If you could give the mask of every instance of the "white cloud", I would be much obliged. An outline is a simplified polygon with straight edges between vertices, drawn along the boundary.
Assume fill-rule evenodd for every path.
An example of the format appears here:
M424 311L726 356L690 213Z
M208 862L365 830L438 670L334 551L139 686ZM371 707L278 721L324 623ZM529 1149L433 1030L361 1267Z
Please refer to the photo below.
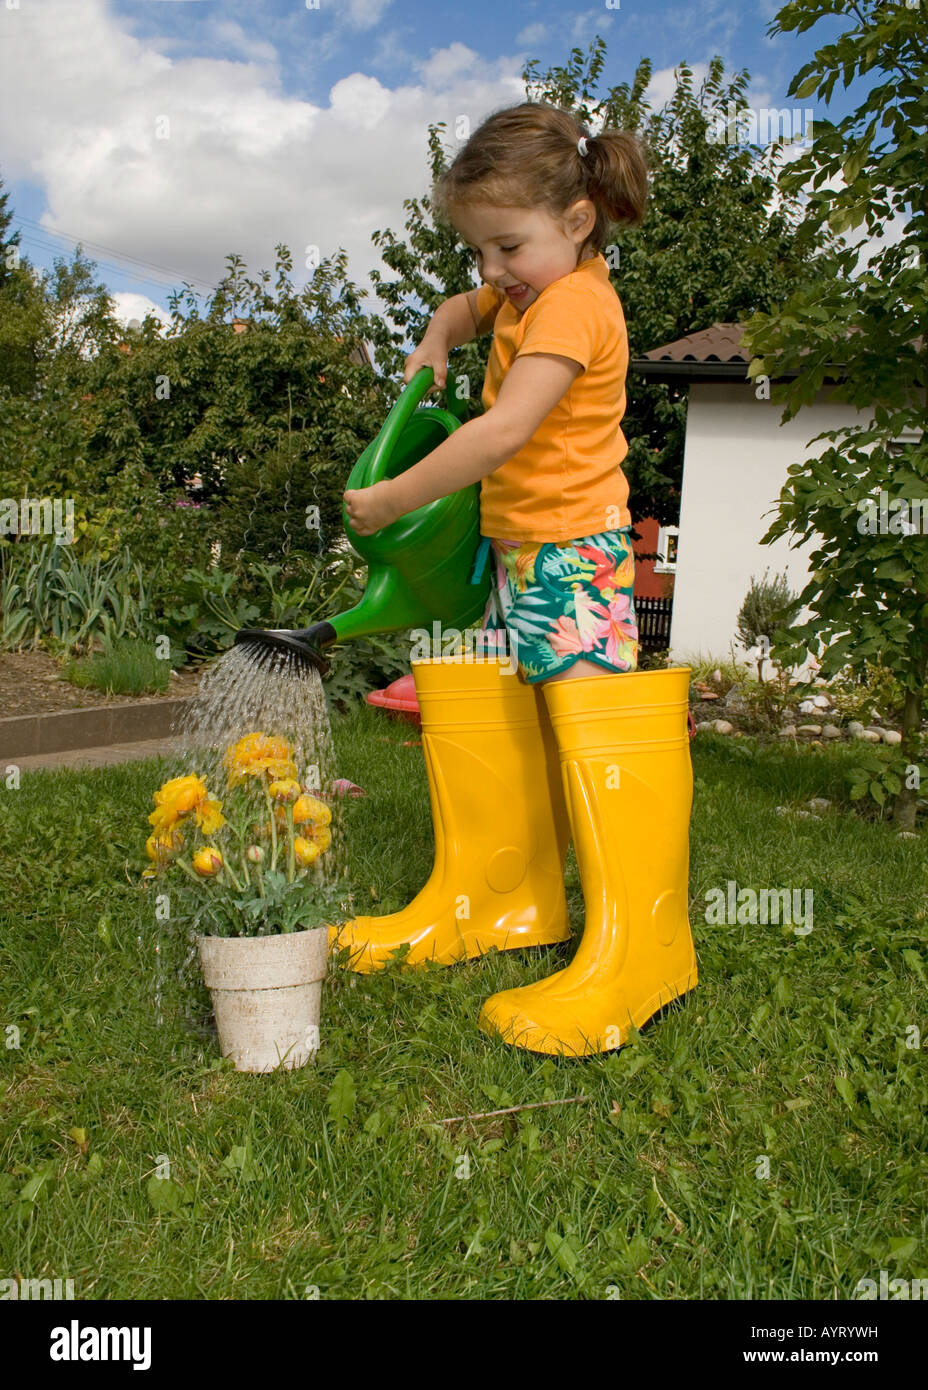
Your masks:
M114 302L114 316L124 327L134 320L142 322L149 313L164 327L171 322L170 315L147 296L130 292L116 292L111 295Z
M324 257L344 246L352 279L366 290L371 267L390 275L370 237L374 229L404 230L403 200L428 190L427 126L445 120L450 133L457 115L467 114L473 127L489 112L524 98L518 57L485 61L461 43L431 53L408 84L391 88L359 69L340 79L319 105L286 93L265 52L258 63L185 55L166 56L156 40L137 38L105 0L32 0L18 11L0 13L4 32L0 63L0 163L6 183L21 178L45 190L44 226L179 272L182 277L215 285L228 252L240 252L252 273L273 266L273 246L282 240L292 250L297 284L309 278L306 247L318 246ZM237 24L223 29L230 43L242 44ZM158 138L157 118L166 117L168 138ZM320 15L306 12L310 28Z
M516 36L516 43L522 46L532 46L542 44L548 37L548 27L542 23L533 23L522 29Z
M433 51L427 60L415 64L416 69L429 85L436 86L462 74L475 71L484 61L478 53L461 42L455 41L445 48Z
M260 39L253 34L247 34L240 24L233 20L217 19L210 30L212 39L219 45L236 53L244 59L258 63L277 63L277 53L273 45Z
M571 40L577 43L588 43L596 36L611 27L614 21L614 15L599 9L591 9L575 15L572 20L569 27L569 33Z
M343 17L350 27L357 30L365 30L373 27L380 22L383 15L391 4L393 0L343 0L339 7Z

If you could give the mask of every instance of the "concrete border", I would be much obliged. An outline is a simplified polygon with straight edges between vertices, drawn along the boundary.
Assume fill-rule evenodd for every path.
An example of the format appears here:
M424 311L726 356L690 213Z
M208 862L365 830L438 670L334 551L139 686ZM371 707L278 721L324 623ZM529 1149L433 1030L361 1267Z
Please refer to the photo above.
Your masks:
M0 758L8 760L113 745L168 738L177 731L171 727L175 720L179 721L195 697L142 701L77 710L0 719Z

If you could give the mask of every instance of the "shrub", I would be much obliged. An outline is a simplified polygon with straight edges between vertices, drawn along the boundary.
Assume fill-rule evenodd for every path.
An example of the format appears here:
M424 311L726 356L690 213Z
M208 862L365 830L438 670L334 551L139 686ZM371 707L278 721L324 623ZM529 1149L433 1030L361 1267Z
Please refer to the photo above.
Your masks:
M80 659L71 659L65 664L64 678L79 687L95 689L107 694L141 695L167 692L173 657L158 659L153 642L135 638L122 638L105 642L102 651Z
M774 580L768 581L769 567L760 582L752 575L751 585L739 612L736 631L739 638L747 649L759 644L766 647L766 652L762 650L757 661L758 680L763 681L763 663L769 650L772 635L776 628L789 625L801 606L798 597L790 591L785 573Z

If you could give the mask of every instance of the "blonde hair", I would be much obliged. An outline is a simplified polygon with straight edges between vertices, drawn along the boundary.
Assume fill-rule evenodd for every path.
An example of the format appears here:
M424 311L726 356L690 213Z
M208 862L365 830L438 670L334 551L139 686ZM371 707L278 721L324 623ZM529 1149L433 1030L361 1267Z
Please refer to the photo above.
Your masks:
M570 112L546 103L527 102L495 112L479 126L432 188L432 204L439 217L447 220L452 207L487 206L542 207L558 218L576 201L588 197L596 209L596 221L587 243L601 253L613 226L632 226L642 223L648 194L648 165L645 145L634 133L607 129L593 137ZM586 136L587 154L581 157L577 143Z

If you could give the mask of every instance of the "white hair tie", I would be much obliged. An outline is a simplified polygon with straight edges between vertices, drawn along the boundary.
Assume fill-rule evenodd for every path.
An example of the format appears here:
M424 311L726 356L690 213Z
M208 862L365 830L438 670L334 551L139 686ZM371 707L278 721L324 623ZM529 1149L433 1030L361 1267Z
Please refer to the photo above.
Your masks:
M581 157L585 157L588 152L587 137L581 137L578 141L577 149Z

